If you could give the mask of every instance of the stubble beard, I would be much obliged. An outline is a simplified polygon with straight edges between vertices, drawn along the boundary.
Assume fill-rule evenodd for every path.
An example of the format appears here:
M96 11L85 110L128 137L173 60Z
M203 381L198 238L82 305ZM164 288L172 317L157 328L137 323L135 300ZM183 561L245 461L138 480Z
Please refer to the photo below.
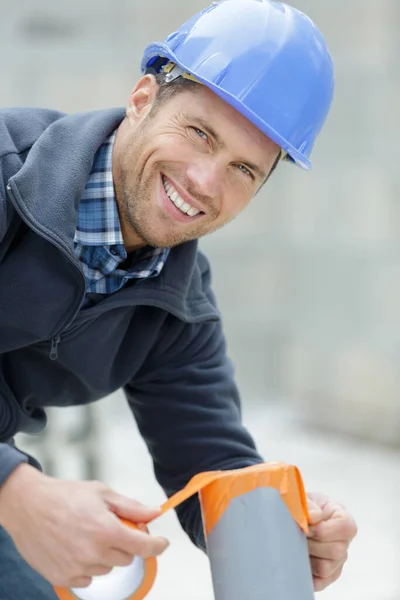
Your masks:
M172 231L171 217L162 214L162 209L156 210L151 206L152 196L156 187L153 182L164 172L162 164L155 164L150 174L144 178L143 171L136 172L124 165L120 171L119 200L119 208L125 221L143 241L145 245L161 248L170 248L206 235L208 232L202 224L187 231ZM149 220L154 219L166 230L164 234L159 234ZM179 222L176 227L179 228Z

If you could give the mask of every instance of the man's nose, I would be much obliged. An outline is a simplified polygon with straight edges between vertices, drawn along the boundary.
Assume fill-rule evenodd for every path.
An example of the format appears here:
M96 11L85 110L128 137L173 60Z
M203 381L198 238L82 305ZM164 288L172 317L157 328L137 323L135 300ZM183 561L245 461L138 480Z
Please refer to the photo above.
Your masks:
M198 194L211 198L215 198L220 194L223 183L224 172L223 167L215 158L205 157L196 160L196 161L190 164L187 170L187 176L194 189Z

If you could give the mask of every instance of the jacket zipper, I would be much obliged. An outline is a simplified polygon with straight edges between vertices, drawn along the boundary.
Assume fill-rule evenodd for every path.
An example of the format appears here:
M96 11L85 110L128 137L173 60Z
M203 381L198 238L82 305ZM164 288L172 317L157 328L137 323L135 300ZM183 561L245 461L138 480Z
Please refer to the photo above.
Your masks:
M53 337L51 341L50 358L52 360L57 360L58 356L58 346L60 342L62 336L58 335L54 337Z
M15 199L10 182L6 186L14 207L20 216L29 226L33 231L59 249L62 253L76 268L80 275L81 284L83 284L83 295L86 288L86 282L84 274L78 263L73 256L71 256L68 250L57 240L48 235L33 223L31 221ZM61 338L62 329L67 329L75 319L80 309L81 301L78 306L74 311L71 317L59 332L51 339L49 356L51 360L57 360L58 356L58 349Z

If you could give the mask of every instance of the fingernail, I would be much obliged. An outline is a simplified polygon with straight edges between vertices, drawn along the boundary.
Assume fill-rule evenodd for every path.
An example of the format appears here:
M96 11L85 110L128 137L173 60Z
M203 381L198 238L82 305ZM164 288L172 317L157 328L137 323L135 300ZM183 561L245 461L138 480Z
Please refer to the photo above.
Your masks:
M161 538L165 545L163 549L160 552L160 554L164 552L166 550L167 550L170 545L170 541L166 538L163 537Z

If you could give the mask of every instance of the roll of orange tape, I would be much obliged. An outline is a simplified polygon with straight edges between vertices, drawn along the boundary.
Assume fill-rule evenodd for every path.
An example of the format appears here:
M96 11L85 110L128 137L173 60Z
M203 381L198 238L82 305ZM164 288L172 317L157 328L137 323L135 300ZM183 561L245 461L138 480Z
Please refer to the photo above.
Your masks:
M145 559L136 556L130 566L124 567L116 567L107 575L98 577L94 577L92 583L87 588L74 588L70 589L59 587L54 588L59 600L143 600L147 595L151 589L156 578L157 568L156 557ZM123 519L120 519L124 524L133 529L138 529L148 532L147 528L143 525L137 525Z
M162 506L162 514L176 507L195 494L200 492L205 534L207 537L233 500L260 487L276 488L294 520L306 535L308 532L308 514L306 497L300 473L296 467L282 463L264 463L241 469L228 471L217 471L201 473L192 478L186 487L168 499ZM129 567L116 568L108 575L93 578L92 584L86 588L75 589L55 588L59 600L143 600L151 589L156 577L157 567L156 558L142 559L137 556ZM147 527L123 521L129 527L147 531Z

